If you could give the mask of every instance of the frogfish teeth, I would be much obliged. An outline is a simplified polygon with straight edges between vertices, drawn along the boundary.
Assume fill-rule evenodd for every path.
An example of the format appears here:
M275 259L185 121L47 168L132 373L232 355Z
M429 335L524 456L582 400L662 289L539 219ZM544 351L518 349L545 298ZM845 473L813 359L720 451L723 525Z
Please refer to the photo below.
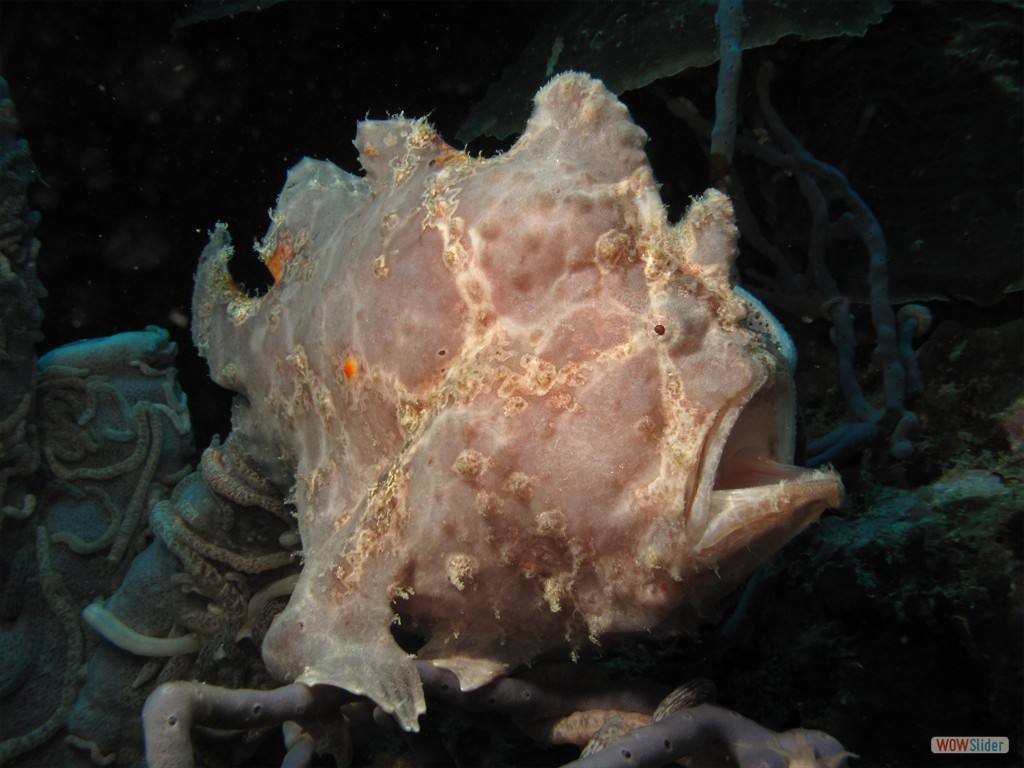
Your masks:
M534 113L519 141L507 153L485 160L451 149L423 119L360 122L356 138L364 177L307 157L290 170L261 251L275 273L275 285L257 298L236 289L226 267L232 251L225 226L218 224L200 262L194 296L194 338L218 383L238 392L232 427L253 462L294 501L303 550L302 574L285 610L274 621L262 649L269 670L282 680L333 685L370 698L412 730L426 705L413 660L391 637L393 623L424 641L416 656L454 672L468 690L552 650L574 655L632 633L663 635L693 627L704 609L827 509L839 505L843 488L835 472L794 468L794 391L787 339L765 309L729 285L737 235L729 199L713 189L693 201L683 221L670 225L643 148L646 136L602 82L572 72L555 78L536 95Z

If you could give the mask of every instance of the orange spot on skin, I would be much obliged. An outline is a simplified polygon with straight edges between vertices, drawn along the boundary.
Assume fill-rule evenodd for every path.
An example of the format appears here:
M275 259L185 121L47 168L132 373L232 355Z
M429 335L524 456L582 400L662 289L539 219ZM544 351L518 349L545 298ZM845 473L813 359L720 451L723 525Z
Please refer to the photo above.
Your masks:
M379 151L372 145L368 145L364 148L363 152L366 156L375 159L379 157L380 155Z
M442 154L430 161L430 166L439 166L465 156L464 152L455 149L447 145L442 143L440 149L442 149Z
M287 262L294 256L292 239L290 235L286 233L280 233L277 242L274 252L266 261L266 265L273 277L275 286L280 280Z
M358 365L353 357L347 356L342 368L342 370L346 378L352 378L358 371Z

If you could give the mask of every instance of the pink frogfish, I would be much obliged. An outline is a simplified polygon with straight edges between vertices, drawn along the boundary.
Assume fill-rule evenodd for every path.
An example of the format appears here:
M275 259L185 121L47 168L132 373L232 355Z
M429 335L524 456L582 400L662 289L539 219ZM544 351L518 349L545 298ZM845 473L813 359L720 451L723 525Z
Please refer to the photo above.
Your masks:
M446 145L426 121L400 118L359 123L355 142L365 176L349 174L331 163L305 158L290 171L260 250L276 281L262 296L248 296L233 284L227 268L232 250L225 226L218 224L200 262L194 297L193 335L215 381L237 393L232 437L242 440L250 459L293 502L302 544L303 569L286 608L274 621L261 649L269 670L283 681L333 685L369 697L411 730L426 706L413 658L393 640L393 625L423 641L414 658L453 671L464 689L475 688L547 653L575 657L632 635L663 636L693 627L707 608L823 512L841 503L842 487L836 472L795 468L793 365L784 333L757 301L729 283L738 240L730 200L713 189L694 199L683 220L671 225L643 149L647 137L602 83L581 73L560 74L539 92L526 130L508 153L476 158Z

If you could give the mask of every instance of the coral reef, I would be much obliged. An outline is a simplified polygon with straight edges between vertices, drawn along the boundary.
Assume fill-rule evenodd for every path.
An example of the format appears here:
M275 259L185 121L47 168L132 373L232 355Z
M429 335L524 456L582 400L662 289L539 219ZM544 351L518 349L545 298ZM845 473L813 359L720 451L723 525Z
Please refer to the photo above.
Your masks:
M4 710L0 758L4 761L45 744L65 727L70 714L69 744L104 753L122 750L125 729L137 745L138 731L124 722L140 703L131 696L136 673L131 658L88 643L80 614L92 602L117 590L110 608L126 607L125 594L136 593L129 620L144 631L163 632L170 630L170 618L155 609L170 586L161 579L173 570L147 570L148 561L134 561L145 545L148 511L189 472L193 447L188 410L173 367L176 346L162 329L153 328L57 348L40 359L35 416L42 459L32 486L40 489L32 516L7 512L3 522L4 579L3 594L5 628L0 638L11 675L5 682L5 698L17 695L18 707ZM103 688L103 708L88 707L97 685ZM96 729L96 717L101 718L111 727ZM57 759L52 746L44 760ZM75 714L76 702L87 711ZM89 681L80 695L83 678Z
M0 507L4 516L11 515L24 518L34 510L35 499L24 485L25 480L38 466L38 446L30 415L34 403L35 345L41 338L42 312L38 301L45 293L36 273L36 261L39 245L33 234L40 215L29 208L27 193L29 185L38 176L27 143L17 137L17 120L6 82L0 78Z
M816 40L788 37L755 49L733 31L680 51L672 15L691 5L638 4L624 11L525 5L354 4L313 14L289 3L260 5L252 14L203 16L174 4L135 6L0 4L0 52L41 176L19 140L5 85L0 104L0 503L0 759L14 765L127 765L198 764L521 765L658 763L676 749L693 764L842 764L850 753L814 729L826 730L869 766L936 766L954 759L929 751L931 736L965 732L1009 737L1010 753L958 756L959 765L1018 765L1023 744L1021 584L1024 340L1020 318L1021 10L1012 3L864 3L858 36ZM277 685L259 651L301 578L303 541L292 516L290 456L253 455L250 428L281 436L271 420L239 416L229 437L227 397L212 385L189 340L187 299L205 230L221 215L239 244L253 240L284 171L306 153L357 171L345 128L361 118L428 114L438 133L454 137L469 109L533 39L546 40L531 92L571 56L593 56L638 84L662 66L688 68L620 96L651 139L645 147L674 228L698 192L713 183L731 192L741 236L732 278L747 316L740 334L776 365L794 366L800 401L794 463L834 457L847 499L755 572L744 589L700 611L700 633L558 642L555 659L580 646L579 662L540 660L471 691L429 660L412 662L427 705L418 733L404 733L363 698L328 687ZM254 258L231 261L237 306L268 307L309 252L301 238L271 236L261 248L277 286ZM391 634L405 653L423 653L427 636L445 625L407 615ZM332 383L350 391L382 368L348 349ZM441 587L464 597L477 586L472 560L455 558L437 575ZM684 59L720 48L744 51L731 82ZM735 152L716 150L708 115L727 116L735 105ZM490 163L426 150L440 172ZM838 428L833 453L804 453L804 443ZM713 23L712 3L695 3L690 34ZM754 41L762 24L749 7L744 29ZM52 354L36 366L41 326ZM478 483L494 483L496 464L484 464ZM614 452L607 429L589 445ZM510 147L475 139L471 153ZM239 356L258 370L260 349ZM175 356L189 406L174 382ZM109 334L76 349L67 342Z

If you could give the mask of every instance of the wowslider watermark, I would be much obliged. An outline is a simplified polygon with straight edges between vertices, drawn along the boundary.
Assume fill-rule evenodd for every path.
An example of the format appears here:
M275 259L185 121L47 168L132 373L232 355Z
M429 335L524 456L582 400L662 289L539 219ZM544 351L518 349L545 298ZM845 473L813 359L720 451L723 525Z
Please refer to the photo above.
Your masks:
M1009 749L1009 740L1005 737L931 737L931 753L942 754L971 753L977 754L988 753L1007 753Z

